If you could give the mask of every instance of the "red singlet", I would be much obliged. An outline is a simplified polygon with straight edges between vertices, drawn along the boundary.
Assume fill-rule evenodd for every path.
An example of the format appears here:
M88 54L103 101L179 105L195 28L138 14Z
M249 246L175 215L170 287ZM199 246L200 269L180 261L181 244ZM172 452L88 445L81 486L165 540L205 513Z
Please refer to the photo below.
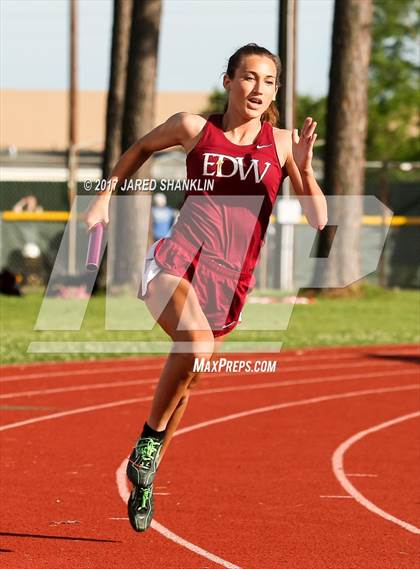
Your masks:
M173 227L171 235L158 243L155 252L155 262L169 273L187 278L192 284L215 336L227 333L235 327L249 291L255 286L254 271L275 201L286 173L281 167L276 150L272 126L267 122L262 123L260 132L252 145L237 145L227 139L222 128L222 115L212 115L205 124L200 140L187 156L186 165L190 189L185 191L184 201L177 221Z

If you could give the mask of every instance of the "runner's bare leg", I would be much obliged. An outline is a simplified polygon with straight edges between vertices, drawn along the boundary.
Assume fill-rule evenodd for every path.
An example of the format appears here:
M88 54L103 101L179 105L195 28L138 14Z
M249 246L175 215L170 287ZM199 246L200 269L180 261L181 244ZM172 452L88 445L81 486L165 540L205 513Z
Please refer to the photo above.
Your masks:
M167 448L182 418L187 407L192 388L198 381L202 373L200 372L194 376L182 398L181 398L167 425L165 437L158 461L159 465ZM215 339L216 345L212 357L221 349L221 345L223 341L223 337L218 337Z
M148 283L148 293L145 299L148 309L163 329L173 340L174 344L163 369L156 387L151 409L147 423L154 429L160 431L166 429L169 421L179 404L194 376L197 372L193 371L195 357L209 360L212 356L215 342L212 331L200 305L192 285L185 279L180 279L163 271ZM169 300L162 310L163 299L168 298L168 290L170 291ZM186 346L184 352L179 350L179 346Z

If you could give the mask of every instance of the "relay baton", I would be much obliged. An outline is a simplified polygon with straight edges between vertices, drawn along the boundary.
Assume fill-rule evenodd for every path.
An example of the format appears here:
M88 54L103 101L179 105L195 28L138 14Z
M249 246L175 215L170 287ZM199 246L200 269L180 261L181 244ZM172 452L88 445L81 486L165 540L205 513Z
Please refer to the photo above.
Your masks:
M104 225L101 221L93 226L89 233L88 250L87 249L86 270L93 271L98 270L100 261L100 255L102 242L104 231Z

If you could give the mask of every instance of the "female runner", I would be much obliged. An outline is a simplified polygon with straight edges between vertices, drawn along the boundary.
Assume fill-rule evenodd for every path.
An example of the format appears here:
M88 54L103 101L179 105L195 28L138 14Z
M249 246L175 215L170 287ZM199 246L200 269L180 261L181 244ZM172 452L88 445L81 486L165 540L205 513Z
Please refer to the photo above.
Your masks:
M97 196L84 215L88 231L98 222L109 223L109 201L116 184L132 176L154 152L181 144L187 153L187 180L213 181L212 190L189 192L170 236L154 243L146 256L138 297L146 302L148 309L174 343L157 385L149 416L128 461L127 475L133 486L128 503L129 518L134 531L145 531L150 525L153 514L153 481L160 462L187 406L192 387L200 376L194 369L195 358L203 358L206 362L218 351L222 338L239 323L246 297L255 284L254 270L274 203L284 177L289 175L297 196L313 196L303 200L303 208L310 225L317 229L323 229L327 222L326 200L314 177L311 163L316 124L310 117L306 119L299 138L296 130L292 132L276 128L278 117L275 101L281 69L279 58L266 49L255 44L247 44L230 56L223 83L229 95L224 115L213 115L207 120L200 116L183 112L174 115L139 140L123 154L111 173L108 190Z

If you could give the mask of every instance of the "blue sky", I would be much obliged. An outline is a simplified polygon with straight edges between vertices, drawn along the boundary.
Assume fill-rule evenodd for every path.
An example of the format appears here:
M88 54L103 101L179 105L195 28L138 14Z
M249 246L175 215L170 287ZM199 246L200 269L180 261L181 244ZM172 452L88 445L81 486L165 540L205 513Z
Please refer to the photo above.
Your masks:
M221 78L229 56L237 47L252 41L276 51L277 16L277 0L163 0L163 8L159 49L158 90L171 91L205 91L221 85ZM17 89L66 89L68 84L68 12L69 0L0 0L0 80L2 88ZM298 0L298 31L297 82L298 92L319 96L327 93L333 9L333 0ZM79 85L82 90L105 90L108 84L112 15L112 0L79 0Z

